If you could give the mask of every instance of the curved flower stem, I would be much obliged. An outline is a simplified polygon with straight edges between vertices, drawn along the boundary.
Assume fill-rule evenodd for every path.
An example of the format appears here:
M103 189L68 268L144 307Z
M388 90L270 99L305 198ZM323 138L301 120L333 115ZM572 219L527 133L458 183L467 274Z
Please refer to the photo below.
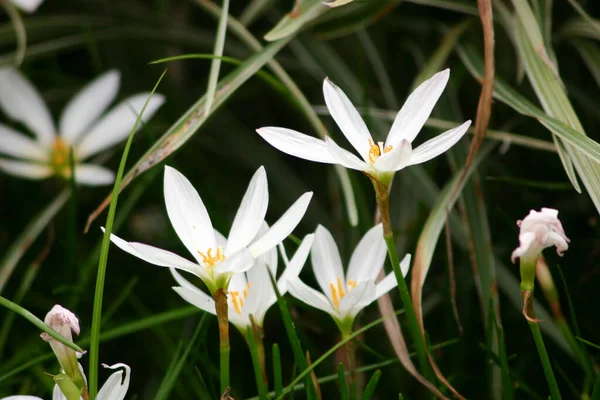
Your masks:
M220 288L212 294L216 304L216 311L219 329L220 347L220 393L224 393L229 387L229 357L230 353L229 334L228 311L227 296L224 289Z
M264 333L262 327L256 323L252 314L251 313L250 318L252 325L252 329L256 346L257 355L261 371L261 377L264 384L265 388L268 388L268 380L266 366L266 359L263 339Z
M349 397L350 400L354 400L357 398L356 375L356 355L353 340L348 338L352 334L350 332L342 334L342 340L347 340L344 346L345 353L346 357L347 367L349 371L348 379Z
M538 320L535 319L533 304L533 290L528 294L524 295L524 302L525 300L524 310L527 310L526 318L528 322L536 346L551 395L552 400L561 400L561 396L546 348L544 344L542 335L538 324Z
M427 380L433 382L430 368L427 359L427 353L424 338L421 332L414 308L408 290L406 283L400 268L400 261L397 253L390 217L388 186L373 177L370 177L374 187L376 195L376 200L381 216L385 241L387 246L388 254L398 284L398 288L407 318L410 333L414 343L418 358L420 367Z

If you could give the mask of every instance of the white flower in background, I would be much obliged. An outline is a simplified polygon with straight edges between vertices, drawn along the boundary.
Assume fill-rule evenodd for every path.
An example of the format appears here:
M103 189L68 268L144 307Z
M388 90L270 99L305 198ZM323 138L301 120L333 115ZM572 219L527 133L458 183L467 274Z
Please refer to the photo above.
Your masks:
M419 146L413 150L411 144L427 120L446 85L449 78L449 70L445 69L421 84L408 98L396 117L385 143L374 141L364 121L343 91L326 78L323 87L325 101L331 115L347 139L360 155L361 159L338 145L328 137L322 140L306 135L290 129L274 127L264 127L256 130L260 135L273 146L285 153L312 161L333 164L339 164L347 168L362 171L387 185L395 172L407 166L423 163L443 153L455 144L465 133L470 125L470 120L455 128L445 132Z
M233 324L245 335L248 327L252 326L250 314L258 326L262 327L266 313L271 306L277 301L276 295L273 289L268 270L275 277L277 273L277 250L274 248L257 259L255 264L249 271L233 274L229 285L227 298L229 309L228 315L229 321ZM297 250L291 261L288 260L282 245L280 245L286 268L277 281L277 286L281 295L285 294L288 289L287 285L288 281L297 277L305 263L313 242L313 234L306 236ZM215 302L212 298L187 280L172 267L171 272L180 286L173 288L183 299L206 312L216 315Z
M123 400L127 392L129 386L131 369L128 365L120 363L110 366L103 364L104 368L116 369L120 370L110 375L109 377L98 393L96 400ZM23 395L17 395L4 398L0 400L43 400L40 398L35 396ZM54 385L52 400L66 400L65 396L61 391L58 385Z
M37 10L37 9L41 4L44 0L12 0L12 3L18 8L26 12L31 13Z
M48 334L44 332L41 335L43 340L49 343L59 362L64 373L73 380L82 384L85 378L78 367L78 356L77 352L64 344L53 338ZM72 332L79 336L80 331L79 320L71 311L57 304L49 311L45 317L44 322L50 327L70 341L73 342Z
M134 125L142 108L150 93L141 93L127 98L103 116L104 112L116 97L120 83L120 75L118 71L112 70L98 77L76 94L66 106L61 116L57 130L44 100L30 82L18 71L11 67L1 67L0 72L0 107L9 118L21 123L35 135L35 140L5 125L0 124L0 153L14 158L0 158L0 170L10 174L30 179L43 179L54 175L66 178L71 177L70 154L72 147L75 164L75 176L78 183L86 185L102 185L111 184L114 180L114 173L103 166L82 162L88 158L126 139ZM143 121L148 121L164 102L164 96L155 93L144 111Z
M293 279L288 282L289 293L293 296L309 305L329 313L334 319L343 335L350 333L356 315L365 307L398 285L393 272L376 284L375 281L384 264L387 249L383 236L383 230L380 223L369 230L360 241L352 255L347 272L344 275L340 254L331 233L325 228L321 226L317 228L311 252L311 257L314 274L323 293L308 286L299 279ZM410 254L406 254L400 265L403 276L407 274L410 264Z
M213 295L217 289L226 290L233 273L243 272L251 268L256 258L275 247L292 232L304 215L312 196L312 192L304 193L264 235L257 236L266 215L269 198L266 171L261 165L252 178L235 217L227 239L222 238L214 230L208 213L200 197L189 181L179 172L167 165L164 177L164 194L168 216L177 234L197 262L192 262L168 251L140 243L127 242L112 234L111 239L118 247L143 260L155 265L180 269L191 273L202 279Z
M562 256L563 252L567 250L570 241L567 237L558 216L558 210L549 208L542 208L540 212L533 210L522 220L516 221L520 229L519 238L520 245L513 252L511 258L513 264L518 257L534 263L544 248L555 246L558 255Z

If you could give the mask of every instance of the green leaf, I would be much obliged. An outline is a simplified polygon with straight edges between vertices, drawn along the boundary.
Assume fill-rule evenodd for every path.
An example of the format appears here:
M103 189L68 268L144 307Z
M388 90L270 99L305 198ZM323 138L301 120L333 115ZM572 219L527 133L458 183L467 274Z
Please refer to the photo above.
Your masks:
M338 383L340 394L340 400L348 400L349 397L348 392L348 386L347 386L345 373L343 363L339 363L337 368L338 374Z
M253 329L249 326L247 329L246 336L248 343L249 348L251 355L252 363L257 387L260 400L267 400L267 388L266 388L262 378L262 373L261 366L258 353L256 340L255 335Z
M369 400L371 399L380 379L381 375L381 370L377 370L371 377L368 383L365 388L364 392L361 396L360 400Z
M282 370L280 352L278 343L273 344L272 358L273 358L274 390L275 396L279 396L283 391L283 387Z
M217 85L221 63L220 57L222 57L225 43L225 39L227 28L227 21L229 6L229 0L223 0L223 5L218 25L216 39L215 39L213 55L216 57L212 59L208 81L208 86L206 94L206 102L205 113L209 114L213 105Z

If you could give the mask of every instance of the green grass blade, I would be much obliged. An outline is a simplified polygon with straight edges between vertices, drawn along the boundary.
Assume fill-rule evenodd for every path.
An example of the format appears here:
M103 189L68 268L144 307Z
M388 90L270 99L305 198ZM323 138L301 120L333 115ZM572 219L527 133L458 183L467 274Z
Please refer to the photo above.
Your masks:
M472 2L463 0L407 0L407 2L428 6L444 9L457 12L464 14L475 16L479 15L478 7Z
M83 352L83 350L77 345L73 343L61 335L30 312L17 304L10 301L2 296L0 296L0 305L5 307L14 312L22 316L41 330L47 333L52 337L57 340L74 350L78 352Z
M206 96L201 97L195 104L191 106L131 168L124 177L120 186L120 191L138 176L163 160L186 143L204 124L215 111L220 106L245 82L249 79L282 48L283 48L292 37L273 43L256 53L240 66L225 77L218 84L212 110L209 114L205 114ZM111 193L103 202L89 217L86 230L102 211L108 206L113 195Z
M0 262L0 294L5 287L15 268L19 261L30 246L54 217L66 203L71 194L71 189L64 189L49 205L38 214L34 216L30 222L9 248Z
M210 113L214 100L219 74L221 63L220 57L222 56L224 47L227 28L227 19L229 11L229 0L223 0L223 5L218 25L213 54L216 57L212 60L208 80L208 86L206 95L207 101L206 99L205 116Z
M282 368L281 361L279 346L276 342L273 345L272 357L273 361L273 372L274 376L273 380L274 384L274 393L276 397L282 394L283 388Z
M255 378L256 383L260 400L267 400L267 388L266 388L262 378L262 372L257 347L256 339L252 328L248 326L246 334L248 345L251 355L252 362Z
M102 311L103 295L111 233L115 216L118 197L128 154L135 134L147 105L155 92L166 72L165 70L156 83L151 93L144 104L130 133L123 152L113 188L112 196L108 213L98 268L95 292L91 331L90 350L90 366L88 371L90 400L94 400L97 394L98 386L99 348Z
M362 395L361 396L360 400L370 400L373 396L373 394L379 382L379 380L381 376L381 370L378 370L374 372L366 386L364 391Z
M263 38L268 41L273 41L288 37L300 30L303 26L316 18L329 9L323 4L321 0L295 0L293 9L282 18Z
M600 374L598 374L595 381L591 397L591 400L600 400Z
M346 383L346 378L343 363L339 363L337 368L338 374L338 383L340 395L340 400L348 400L349 398L348 391L348 387Z

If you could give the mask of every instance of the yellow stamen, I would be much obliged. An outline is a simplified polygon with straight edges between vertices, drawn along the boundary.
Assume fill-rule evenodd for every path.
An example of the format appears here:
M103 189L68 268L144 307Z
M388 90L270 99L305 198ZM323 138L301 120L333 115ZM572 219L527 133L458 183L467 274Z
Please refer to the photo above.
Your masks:
M339 307L339 300L336 288L334 284L332 283L330 283L330 289L332 294L332 298L334 305L335 309Z
M222 251L222 250L221 246L219 246L216 251L216 255L212 257L211 253L213 249L209 248L206 252L206 254L202 252L198 251L199 255L202 257L202 261L205 265L207 267L214 267L216 264L225 260L225 257Z
M376 144L373 143L371 139L368 139L370 149L368 154L370 162L373 163L380 157L383 148L383 151L384 154L390 152L393 148L393 146L387 146L384 150L383 147L383 142L379 142Z
M337 285L339 293L340 300L341 299L345 297L345 295L342 284L341 279L339 276L337 279Z
M244 289L243 293L244 299L246 299L248 294L248 290L250 289L250 282L247 283L247 287L248 288Z
M347 282L348 290L351 289L355 288L357 284L357 281L353 280L350 280Z
M241 306L243 306L242 300L239 297L239 292L235 291L230 291L229 294L230 294L234 309L237 313L241 315Z

